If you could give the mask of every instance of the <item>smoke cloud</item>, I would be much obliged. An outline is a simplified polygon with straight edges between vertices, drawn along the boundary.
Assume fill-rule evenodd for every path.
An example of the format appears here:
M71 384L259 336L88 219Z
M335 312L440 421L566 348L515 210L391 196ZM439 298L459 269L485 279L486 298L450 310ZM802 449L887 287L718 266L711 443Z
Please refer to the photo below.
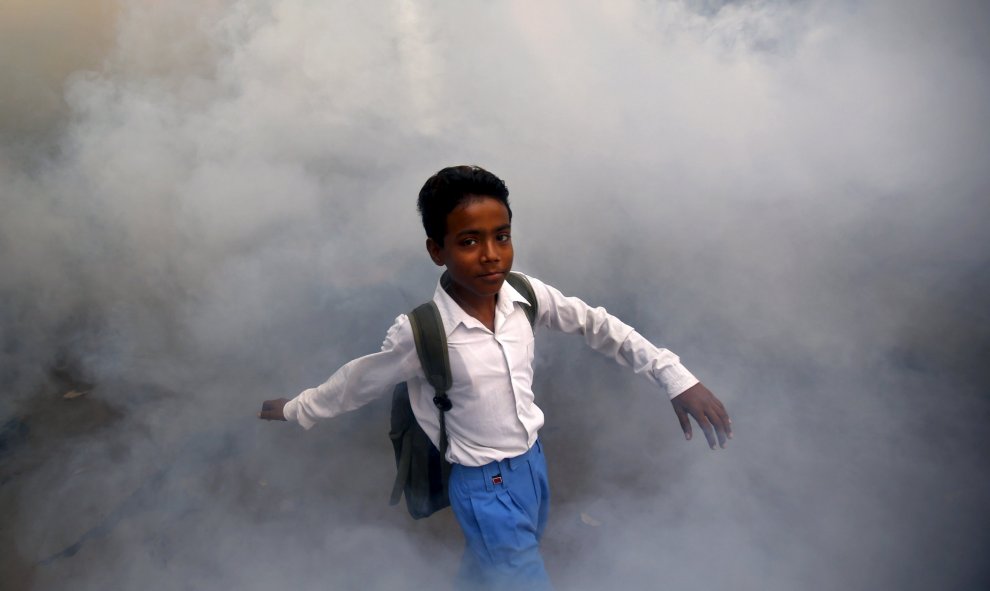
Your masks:
M537 381L554 502L543 553L560 589L970 589L988 586L987 534L990 319L990 215L990 13L980 1L479 2L220 1L185 4L124 2L7 2L0 25L0 202L0 500L8 509L0 533L0 571L9 589L90 589L445 588L457 567L462 542L450 512L419 524L386 503L393 473L385 400L307 431L254 419L260 400L295 394L322 381L349 358L375 351L394 317L430 297L439 272L425 255L414 195L429 175L448 164L477 163L504 177L512 192L517 268L609 310L675 353L729 406L737 436L723 452L684 442L669 404L652 387L561 335L539 334Z

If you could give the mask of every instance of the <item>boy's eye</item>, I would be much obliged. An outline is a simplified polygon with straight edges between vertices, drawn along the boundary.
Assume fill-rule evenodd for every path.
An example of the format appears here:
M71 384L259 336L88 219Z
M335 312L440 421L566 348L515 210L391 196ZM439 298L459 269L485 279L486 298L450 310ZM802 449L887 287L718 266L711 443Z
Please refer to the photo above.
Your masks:
M503 234L499 234L496 239L500 242L509 242L511 239L511 235L507 233Z
M476 244L478 242L476 238L468 238L464 240L460 243L464 246L472 246Z

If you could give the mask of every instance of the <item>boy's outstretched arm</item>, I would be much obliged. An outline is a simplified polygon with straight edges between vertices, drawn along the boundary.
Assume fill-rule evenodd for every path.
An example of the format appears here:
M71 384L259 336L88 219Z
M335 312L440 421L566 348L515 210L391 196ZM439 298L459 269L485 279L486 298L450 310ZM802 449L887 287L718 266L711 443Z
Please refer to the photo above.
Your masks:
M689 415L693 417L702 429L711 449L716 449L716 441L719 447L724 448L727 439L732 439L731 420L723 404L715 395L699 382L670 400L687 440L692 439L692 427L689 419Z
M686 438L693 438L689 415L693 416L702 429L711 448L725 447L726 440L732 438L731 420L723 404L682 365L678 357L668 350L656 347L633 329L600 307L593 308L578 298L565 296L558 290L533 277L527 276L534 290L538 303L537 325L544 326L570 334L582 334L590 347L643 375L668 393Z
M294 422L309 430L318 420L333 417L358 408L392 391L396 383L406 381L422 373L409 320L406 315L400 315L389 330L380 351L350 361L336 371L322 385L304 390L292 399L281 398L264 401L257 415L258 419Z

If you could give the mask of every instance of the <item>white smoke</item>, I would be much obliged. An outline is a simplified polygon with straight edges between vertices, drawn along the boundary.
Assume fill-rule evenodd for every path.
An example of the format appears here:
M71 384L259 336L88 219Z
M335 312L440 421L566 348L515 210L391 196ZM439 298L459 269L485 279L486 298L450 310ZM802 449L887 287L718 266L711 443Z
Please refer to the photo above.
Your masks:
M64 37L55 6L15 7L4 19L33 28L65 57L49 62L32 35L7 36L4 74L47 82L0 90L0 303L0 374L7 384L1 498L15 509L0 539L15 588L214 588L443 586L456 568L460 539L449 516L415 524L384 504L391 472L383 403L306 432L252 420L259 401L311 387L351 357L375 350L392 318L431 294L437 271L426 258L413 199L425 178L445 165L476 162L506 179L512 193L518 268L609 309L674 351L728 404L738 435L725 453L682 441L673 414L657 393L564 338L541 334L538 382L556 504L544 550L560 588L725 587L735 589L974 588L986 583L983 500L990 488L980 451L986 442L987 295L990 80L986 9L978 2L502 2L279 2L129 3L84 15L89 38ZM81 400L61 400L53 366L97 386Z

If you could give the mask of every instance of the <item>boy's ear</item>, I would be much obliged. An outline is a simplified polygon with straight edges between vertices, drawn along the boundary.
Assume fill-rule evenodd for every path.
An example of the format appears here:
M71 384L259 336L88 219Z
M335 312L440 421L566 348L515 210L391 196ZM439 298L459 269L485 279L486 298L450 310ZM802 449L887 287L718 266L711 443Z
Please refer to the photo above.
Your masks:
M438 266L445 266L442 254L442 247L431 238L427 238L426 243L426 247L429 254L434 263Z

